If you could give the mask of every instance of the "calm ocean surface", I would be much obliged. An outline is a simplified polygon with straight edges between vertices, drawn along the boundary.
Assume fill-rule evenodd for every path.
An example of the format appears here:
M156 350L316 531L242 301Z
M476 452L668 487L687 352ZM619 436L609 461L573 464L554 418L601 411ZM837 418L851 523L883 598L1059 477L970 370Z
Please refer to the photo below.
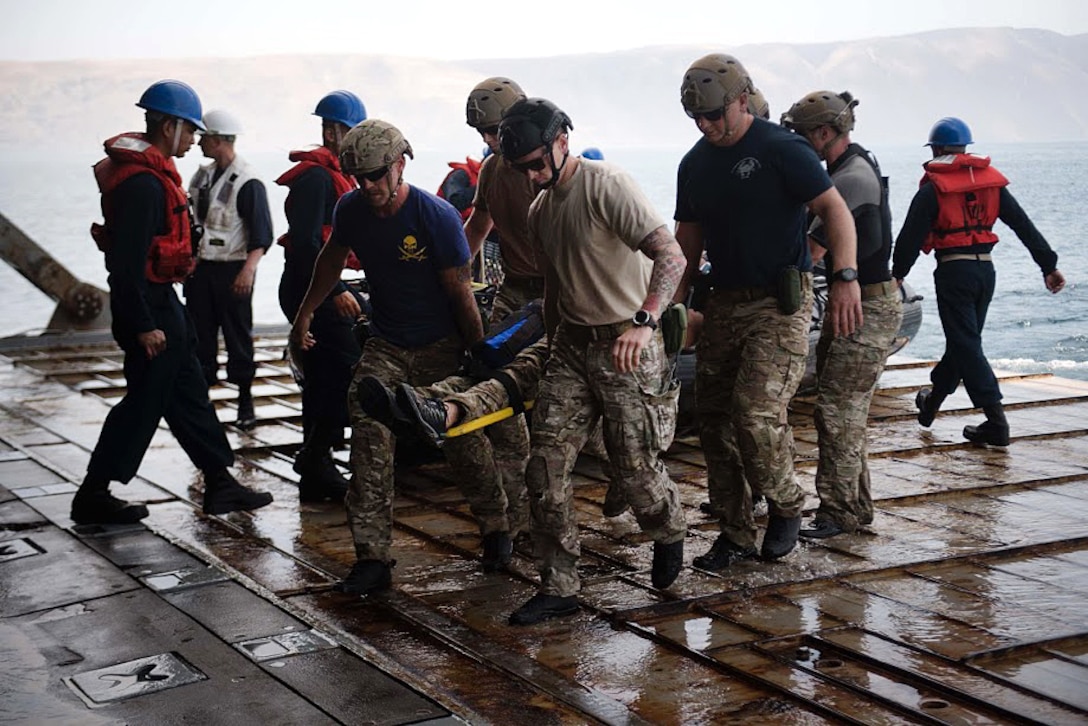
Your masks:
M994 366L1024 372L1051 372L1088 381L1088 257L1077 246L1088 239L1088 143L1062 144L979 145L975 150L993 157L995 165L1011 179L1011 190L1059 255L1059 266L1067 278L1067 288L1057 296L1047 293L1037 267L1013 233L1002 224L997 227L1002 240L995 251L999 284L985 330L985 349ZM0 149L0 210L80 278L105 288L104 264L87 231L91 222L100 219L99 201L90 167L101 155L99 148L72 155L34 156L21 150ZM600 143L608 159L632 173L670 225L674 202L676 165L685 150L610 150ZM55 304L6 264L0 264L0 336L41 329L47 322ZM890 179L895 230L903 220L929 149L918 146L872 147ZM908 280L925 299L922 331L903 353L918 358L938 358L944 347L933 294L932 257L924 257L916 264ZM255 296L255 318L258 323L283 323L275 293L283 262L282 249L275 246L260 265ZM269 188L276 235L284 232L283 189L270 181L287 167L286 151L247 153L243 143L238 148L259 171ZM407 168L406 177L412 184L434 191L448 170L447 160L463 158L464 153L421 150ZM178 165L186 182L202 160L196 146ZM576 149L581 140L571 139Z

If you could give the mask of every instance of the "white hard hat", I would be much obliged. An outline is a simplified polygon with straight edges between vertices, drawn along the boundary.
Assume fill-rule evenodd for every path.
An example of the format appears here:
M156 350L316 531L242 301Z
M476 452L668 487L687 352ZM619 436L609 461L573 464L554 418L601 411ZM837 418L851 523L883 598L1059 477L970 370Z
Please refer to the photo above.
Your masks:
M228 136L237 136L243 132L243 127L236 117L227 111L219 109L215 109L207 112L203 115L203 122L206 128L205 135Z

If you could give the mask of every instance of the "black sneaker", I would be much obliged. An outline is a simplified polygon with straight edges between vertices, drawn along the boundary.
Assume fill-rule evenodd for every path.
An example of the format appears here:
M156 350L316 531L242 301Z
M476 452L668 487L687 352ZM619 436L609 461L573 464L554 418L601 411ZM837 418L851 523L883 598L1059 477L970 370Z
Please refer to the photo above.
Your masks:
M255 427L257 420L255 414L252 396L250 391L247 387L246 389L240 389L237 401L237 407L236 426L243 431L248 431Z
M496 531L483 536L482 543L482 567L485 574L500 570L510 563L512 558L513 544L507 532L501 531Z
M790 553L795 547L797 543L801 524L801 515L787 518L774 514L770 514L767 528L761 548L761 558L772 561L779 559Z
M402 383L396 389L396 403L401 411L405 414L414 425L416 432L426 441L437 447L443 443L447 429L446 424L446 411L443 403L440 399L420 397L407 383Z
M512 625L531 625L548 619L572 615L578 611L578 605L577 598L573 596L562 597L537 593L529 600L509 616L508 622Z
M145 504L131 504L113 496L107 490L90 492L80 489L73 499L70 517L76 524L84 525L95 524L133 524L148 516L149 512Z
M812 539L824 539L836 536L845 532L837 523L827 519L814 519L810 527L801 529L799 533L800 537Z
M379 560L367 559L357 561L353 566L349 574L342 580L333 585L333 590L341 593L363 596L376 592L387 589L391 586L391 570L396 561L386 563Z
M963 436L972 443L993 446L1006 447L1010 444L1009 429L1008 424L1000 424L987 420L977 426L969 425L963 429Z
M725 569L740 560L753 559L758 555L754 547L741 547L730 541L725 535L721 533L708 551L702 555L695 557L692 562L693 566L706 570L715 571Z
M414 430L406 414L399 406L392 390L385 385L379 378L371 375L362 376L357 385L357 395L360 406L364 413L388 428L399 438L404 437Z
M216 515L239 511L254 510L267 505L274 501L271 493L254 491L240 484L225 470L214 474L205 476L205 489L203 505L204 514Z
M667 544L655 542L653 546L653 563L651 573L651 580L654 587L660 589L668 588L677 578L683 567L683 560L684 540L682 539L674 543Z

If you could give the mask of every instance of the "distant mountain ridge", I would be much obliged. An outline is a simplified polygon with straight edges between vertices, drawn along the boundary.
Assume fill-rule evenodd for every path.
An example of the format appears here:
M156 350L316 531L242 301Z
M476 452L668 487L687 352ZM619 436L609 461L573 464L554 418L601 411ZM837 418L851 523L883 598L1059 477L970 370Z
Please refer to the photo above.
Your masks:
M120 131L136 129L143 121L133 104L147 84L168 76L187 81L200 93L206 109L222 106L235 112L247 126L246 148L266 150L288 149L319 141L319 130L309 112L326 91L344 87L361 95L371 116L395 122L418 149L463 149L479 155L480 138L464 124L464 99L476 82L491 74L514 77L530 94L552 98L573 117L577 137L610 147L685 147L698 136L679 104L679 81L692 60L710 51L736 54L770 102L773 120L805 93L816 89L849 90L859 99L857 137L867 143L922 143L934 119L953 114L966 119L980 142L1088 140L1088 35L1067 36L1044 30L993 28L948 30L828 44L763 44L732 47L664 46L627 51L536 59L441 61L426 58L359 55L291 55L256 57L44 62L0 62L0 147L98 148L104 138Z

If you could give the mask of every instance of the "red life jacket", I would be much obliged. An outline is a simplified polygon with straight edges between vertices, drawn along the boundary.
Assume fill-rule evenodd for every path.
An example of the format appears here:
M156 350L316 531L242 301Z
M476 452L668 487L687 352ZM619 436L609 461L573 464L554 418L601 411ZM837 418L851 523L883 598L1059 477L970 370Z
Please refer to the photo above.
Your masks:
M157 283L183 282L195 267L191 238L191 231L187 196L172 158L166 157L140 133L124 133L108 139L104 145L107 157L94 165L94 174L102 196L101 205L106 225L92 224L91 234L99 248L105 253L112 245L110 231L115 215L113 192L123 182L136 174L151 173L161 182L164 190L166 233L153 237L148 253L145 273L148 280Z
M276 179L276 183L290 188L303 173L315 167L320 167L327 171L332 181L337 199L358 187L354 178L341 172L338 158L328 149L322 146L313 149L292 151L289 155L289 160L297 164ZM354 254L350 252L345 266L358 271L361 266ZM291 245L290 231L278 237L277 242L289 250ZM331 223L322 226L322 242L327 243L331 235L332 229ZM285 212L290 208L291 198L289 194L285 203Z
M476 186L478 179L482 161L478 161L470 157L466 157L465 162L447 162L452 169L443 180L437 192L438 197L445 199L446 197L444 192L447 180L457 171L463 171L468 175L470 186ZM461 211L462 220L466 222L473 210L473 205L470 205Z
M925 172L921 183L931 182L937 191L938 215L932 230L923 244L922 251L928 254L933 248L942 249L996 243L999 237L991 230L1000 213L1000 189L1008 184L1008 180L990 164L990 158L969 154L954 154L935 158L924 164Z

